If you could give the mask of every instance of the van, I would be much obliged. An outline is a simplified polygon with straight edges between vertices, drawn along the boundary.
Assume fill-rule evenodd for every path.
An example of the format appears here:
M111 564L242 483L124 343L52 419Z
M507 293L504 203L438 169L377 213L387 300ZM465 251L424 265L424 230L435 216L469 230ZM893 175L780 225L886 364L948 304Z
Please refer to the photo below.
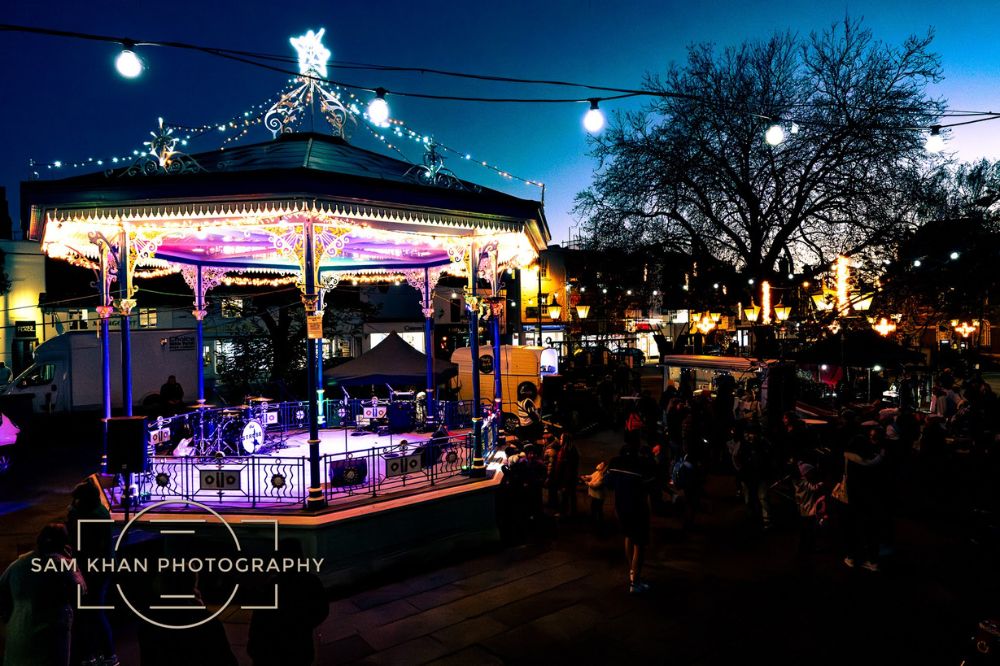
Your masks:
M531 382L537 390L541 388L543 377L558 375L559 367L559 350L549 347L501 345L500 350L500 364L502 396L503 426L509 431L516 426L516 413L518 398L518 387L524 382ZM483 403L493 403L496 362L493 346L481 346L479 360L480 396ZM464 347L454 350L450 361L458 365L458 374L455 380L460 400L472 401L472 369L471 348Z
M7 395L33 395L32 406L35 413L52 413L99 409L102 405L102 362L101 341L94 332L75 331L65 333L44 342L35 349L33 363L8 385ZM197 394L197 365L202 359L196 344L195 331L185 329L148 329L131 331L132 379L133 403L138 405L151 396L157 394L169 375L175 375L189 401ZM111 356L110 360L112 408L123 407L123 392L121 366L121 333L113 330L109 339Z

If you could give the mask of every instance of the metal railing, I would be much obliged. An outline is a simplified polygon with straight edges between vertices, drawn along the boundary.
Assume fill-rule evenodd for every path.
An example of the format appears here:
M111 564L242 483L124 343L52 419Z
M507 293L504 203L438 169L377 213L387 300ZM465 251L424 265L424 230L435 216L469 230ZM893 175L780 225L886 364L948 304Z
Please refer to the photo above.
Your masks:
M218 423L224 413L236 411L252 412L254 418L258 418L269 432L285 432L308 429L308 412L309 406L307 401L268 402L264 408L258 404L248 409L241 406L225 406L186 411L175 415L152 418L147 420L148 442L153 445L164 443L172 438L176 442L178 428L189 428L192 435L196 435L200 418L211 424ZM353 399L324 400L321 406L321 428L347 427L357 427L364 416L366 407L372 406L369 400ZM450 430L471 427L472 403L464 401L438 401L438 417L435 422L443 422Z
M124 479L118 489L121 497L111 497L112 504L119 504L123 496L134 497L134 505L157 501L193 501L237 507L304 507L308 495L310 462L308 457L268 455L264 456L187 457L150 456L147 472L131 475L132 488L125 488ZM430 488L445 480L465 474L472 467L473 451L472 433L456 435L368 448L353 452L322 454L320 461L324 497L330 502L361 496L376 497L424 487ZM482 431L484 456L488 461L495 452L498 440L498 418L491 416L484 419Z

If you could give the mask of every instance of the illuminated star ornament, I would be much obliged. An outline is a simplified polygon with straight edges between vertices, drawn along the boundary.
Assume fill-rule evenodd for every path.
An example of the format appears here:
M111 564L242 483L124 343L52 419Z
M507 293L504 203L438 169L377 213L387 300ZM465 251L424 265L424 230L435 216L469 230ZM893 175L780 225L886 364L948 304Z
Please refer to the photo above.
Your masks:
M307 76L317 76L321 78L327 78L327 63L332 53L321 43L326 28L322 28L317 32L310 30L302 36L290 38L290 42L297 52L299 69L300 74Z
M158 120L158 127L157 131L151 131L152 140L144 142L148 149L149 154L156 159L160 167L164 168L168 166L172 157L176 152L174 149L177 143L178 139L173 136L173 129L164 126L164 121L161 116Z
M314 31L310 30L302 36L289 38L290 44L296 49L300 73L293 88L284 94L265 112L263 124L276 138L282 133L290 132L313 112L314 102L319 102L319 110L328 122L333 135L346 138L346 121L356 122L354 115L349 112L338 95L328 88L324 80L327 75L327 63L333 53L322 44L325 28Z

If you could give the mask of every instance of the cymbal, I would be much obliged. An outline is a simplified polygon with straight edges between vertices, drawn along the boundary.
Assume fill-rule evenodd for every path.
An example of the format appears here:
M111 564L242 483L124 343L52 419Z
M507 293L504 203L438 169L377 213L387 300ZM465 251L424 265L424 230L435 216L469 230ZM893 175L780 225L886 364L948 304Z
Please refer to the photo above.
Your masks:
M273 402L273 399L267 397L259 396L248 396L247 399L248 402Z
M193 407L196 409L206 409L215 408L216 406L217 405L209 404L198 404Z

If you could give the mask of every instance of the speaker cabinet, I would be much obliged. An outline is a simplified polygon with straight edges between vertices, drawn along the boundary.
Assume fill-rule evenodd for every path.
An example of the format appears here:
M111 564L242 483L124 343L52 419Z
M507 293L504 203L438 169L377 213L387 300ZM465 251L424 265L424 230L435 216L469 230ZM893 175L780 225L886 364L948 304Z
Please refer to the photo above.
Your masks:
M147 439L146 418L141 416L131 417L112 417L105 420L107 436L107 469L109 473L139 473L148 471Z

